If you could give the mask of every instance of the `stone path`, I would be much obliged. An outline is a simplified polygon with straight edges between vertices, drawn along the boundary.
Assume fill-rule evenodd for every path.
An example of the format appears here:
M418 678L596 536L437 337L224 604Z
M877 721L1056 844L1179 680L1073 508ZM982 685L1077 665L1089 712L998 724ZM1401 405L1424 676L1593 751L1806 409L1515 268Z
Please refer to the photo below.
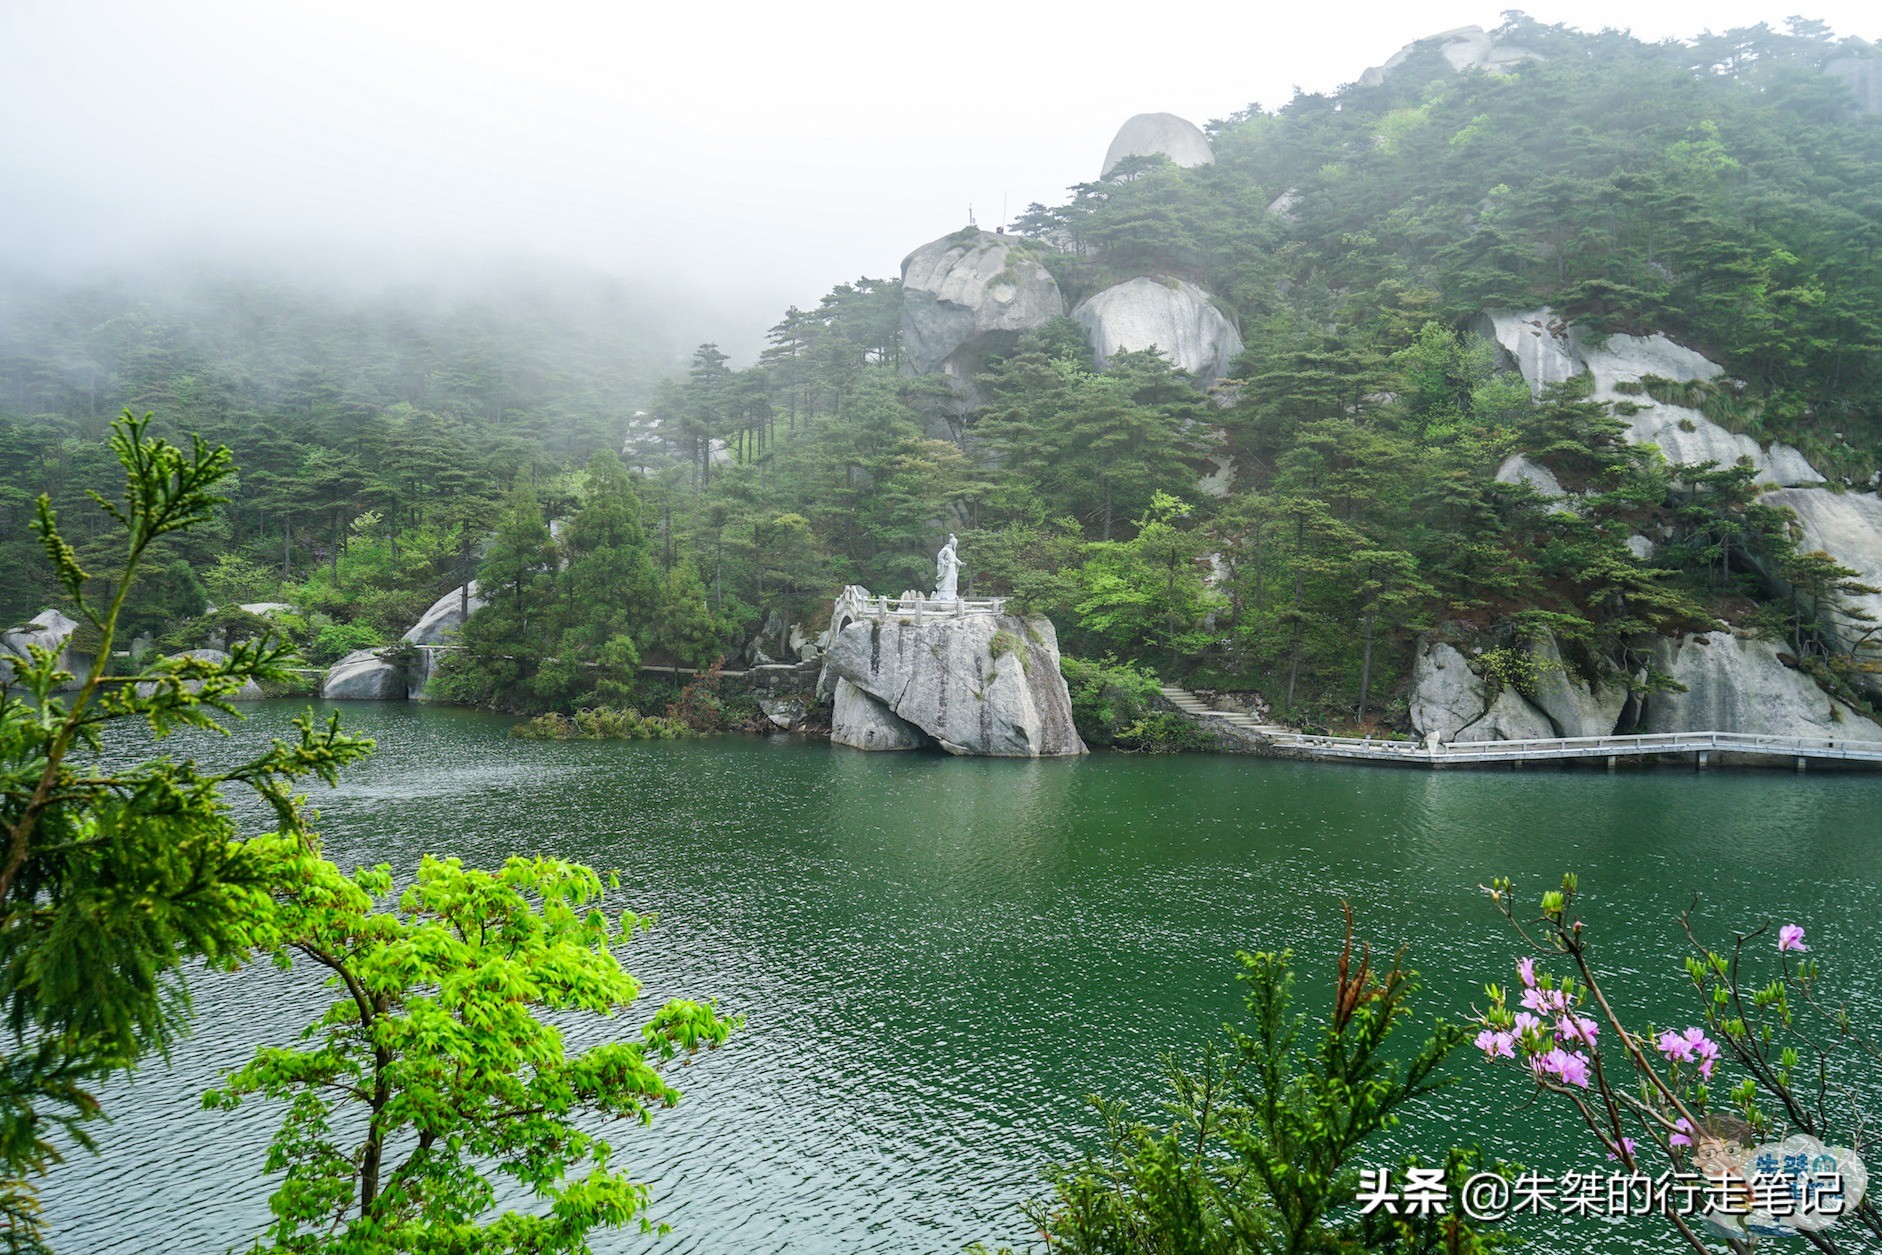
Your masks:
M1281 725L1263 722L1254 715L1239 711L1214 707L1191 691L1175 686L1165 685L1160 687L1161 695L1184 714L1220 720L1234 727L1271 737L1292 735L1294 730Z

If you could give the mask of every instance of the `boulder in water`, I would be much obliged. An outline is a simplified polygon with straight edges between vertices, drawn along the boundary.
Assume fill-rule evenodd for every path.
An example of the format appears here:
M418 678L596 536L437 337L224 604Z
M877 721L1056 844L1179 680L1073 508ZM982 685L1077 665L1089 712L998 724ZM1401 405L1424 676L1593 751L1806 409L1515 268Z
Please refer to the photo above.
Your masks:
M463 626L467 613L474 613L485 604L479 595L477 583L474 579L467 587L456 588L441 597L428 608L416 623L402 635L401 640L420 645L439 645L452 643Z
M825 660L825 678L834 677L833 741L866 749L912 748L929 740L953 754L1022 757L1078 755L1087 752L1072 723L1069 693L1061 672L1055 633L1049 620L987 613L924 614L918 622L913 613L852 620L835 633Z
M347 654L328 670L321 688L321 698L328 700L405 700L408 696L408 680L402 667L383 660L375 649L362 649Z

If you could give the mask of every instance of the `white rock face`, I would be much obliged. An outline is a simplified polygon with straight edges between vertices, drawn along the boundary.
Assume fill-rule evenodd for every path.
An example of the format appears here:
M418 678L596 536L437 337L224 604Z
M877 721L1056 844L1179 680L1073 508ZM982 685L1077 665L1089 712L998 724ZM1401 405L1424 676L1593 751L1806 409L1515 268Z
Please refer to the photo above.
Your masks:
M1617 675L1598 687L1592 687L1566 665L1553 638L1545 636L1531 651L1540 665L1530 702L1546 716L1554 731L1548 735L1567 737L1606 736L1615 732L1628 698L1628 689Z
M1049 621L1006 615L928 615L917 625L912 616L851 622L834 635L825 658L825 677L836 677L832 740L859 748L911 748L905 723L953 754L1028 757L1078 755L1086 751L1072 724L1069 692L1060 671L1056 635Z
M1795 510L1803 531L1801 550L1826 552L1837 562L1856 571L1859 582L1882 589L1882 499L1874 493L1837 493L1820 489L1787 488L1763 494L1761 503ZM1869 612L1882 622L1882 595L1870 594L1848 598L1846 603ZM1845 649L1854 643L1861 630L1847 627L1840 635Z
M1081 302L1071 313L1085 328L1097 366L1102 370L1121 351L1157 348L1174 365L1204 387L1222 376L1243 346L1240 335L1203 290L1183 280L1142 277L1112 286Z
M1177 166L1192 167L1214 163L1213 153L1205 134L1191 122L1171 113L1148 113L1133 116L1123 124L1107 150L1099 178L1108 177L1113 169L1128 157L1166 156Z
M1421 643L1416 652L1409 703L1412 726L1422 739L1449 742L1465 727L1481 718L1487 706L1487 696L1481 679L1471 672L1463 655L1449 643Z
M1564 382L1581 373L1584 368L1570 341L1567 325L1555 318L1551 310L1545 308L1528 311L1486 310L1475 320L1474 329L1501 347L1510 357L1535 394L1539 396L1547 387Z
M402 669L379 658L373 649L362 649L348 654L331 667L324 678L320 696L327 700L405 700L408 696L407 679Z
M402 635L402 640L421 645L439 645L453 643L466 618L464 595L468 590L468 611L473 614L485 604L479 595L477 583L473 579L467 589L461 586L442 596L427 609L416 624Z
M1445 642L1421 642L1416 652L1409 703L1412 726L1422 740L1457 743L1601 735L1612 734L1627 700L1626 687L1617 681L1593 690L1577 675L1565 669L1554 641L1547 638L1532 650L1540 666L1534 694L1529 696L1504 687L1491 697L1488 685L1470 669L1463 653Z
M1549 386L1587 372L1593 376L1593 399L1637 407L1626 419L1632 442L1655 444L1673 465L1691 465L1709 461L1728 467L1742 457L1749 458L1759 474L1759 482L1780 485L1822 482L1823 478L1795 448L1777 443L1765 450L1751 437L1726 430L1695 409L1658 402L1648 395L1623 393L1618 385L1637 383L1650 375L1677 382L1708 381L1723 376L1723 369L1702 355L1658 333L1651 336L1612 335L1598 345L1545 307L1526 311L1487 310L1476 319L1475 329L1504 349L1537 396Z
M1020 239L983 231L952 234L918 248L903 260L903 335L906 360L917 375L956 366L950 373L972 372L980 353L1004 340L1009 345L1019 334L1065 313L1063 297L1050 272Z
M831 739L835 743L870 751L894 751L924 748L935 744L920 728L899 717L885 704L842 677L836 679Z
M1527 483L1538 495L1551 502L1548 508L1551 513L1571 511L1565 500L1569 495L1552 472L1521 454L1511 454L1499 467L1494 477L1498 483Z
M1646 699L1643 732L1719 731L1767 735L1827 737L1882 741L1882 727L1823 692L1807 675L1783 666L1776 643L1718 633L1656 642L1653 665L1688 687L1684 693L1654 693Z
M76 678L60 686L63 691L75 690L80 682L79 675L90 668L91 656L74 654L66 644L79 624L55 608L48 608L23 625L0 634L0 687L9 682L13 674L13 659L26 660L30 658L30 647L36 646L59 655L58 665L63 670L73 673Z
M259 616L265 617L281 612L293 613L295 608L291 603L271 602L241 603L238 608L247 613Z
M1505 72L1523 61L1543 59L1540 54L1516 45L1499 43L1494 36L1477 26L1468 26L1436 34L1406 45L1380 66L1367 69L1358 81L1365 86L1378 86L1417 51L1426 46L1435 45L1452 71L1460 73L1475 67L1494 72Z

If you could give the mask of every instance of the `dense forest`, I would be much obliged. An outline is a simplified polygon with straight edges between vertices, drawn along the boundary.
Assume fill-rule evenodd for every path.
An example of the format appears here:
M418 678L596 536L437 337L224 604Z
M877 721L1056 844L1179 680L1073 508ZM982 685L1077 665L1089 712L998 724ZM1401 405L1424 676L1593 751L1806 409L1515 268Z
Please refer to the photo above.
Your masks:
M1194 281L1240 329L1246 349L1207 395L1153 352L1119 354L1099 371L1076 321L1049 321L988 362L968 411L943 379L906 370L899 281L863 277L782 316L757 362L737 369L710 343L684 359L661 341L658 318L609 289L499 292L480 304L333 302L298 291L237 282L168 299L97 288L13 290L0 327L0 617L16 621L58 600L35 576L30 499L46 491L80 530L85 489L109 486L101 430L123 407L234 448L242 479L215 525L176 543L139 587L130 623L157 647L186 648L230 627L233 603L288 602L282 620L314 663L392 641L435 599L475 575L487 597L437 695L523 711L632 700L637 663L736 657L770 619L814 627L841 586L926 587L941 535L959 532L964 593L1003 593L1054 619L1068 655L1218 688L1254 691L1304 726L1403 728L1402 682L1419 632L1459 625L1519 642L1546 631L1584 674L1639 675L1645 639L1733 624L1780 635L1822 681L1859 699L1866 659L1829 639L1853 586L1848 571L1805 552L1744 465L1674 471L1579 380L1536 396L1469 327L1483 309L1548 306L1595 334L1663 332L1726 366L1730 380L1684 398L1730 430L1794 445L1839 489L1869 487L1882 458L1882 128L1821 65L1846 50L1810 21L1653 46L1614 32L1589 35L1511 15L1496 37L1535 55L1503 72L1454 72L1428 47L1376 83L1247 110L1210 126L1214 165L1143 159L1014 224L1071 302L1139 274ZM1536 456L1580 499L1569 511L1494 473L1514 451ZM1238 470L1226 494L1200 492L1197 477L1226 453Z

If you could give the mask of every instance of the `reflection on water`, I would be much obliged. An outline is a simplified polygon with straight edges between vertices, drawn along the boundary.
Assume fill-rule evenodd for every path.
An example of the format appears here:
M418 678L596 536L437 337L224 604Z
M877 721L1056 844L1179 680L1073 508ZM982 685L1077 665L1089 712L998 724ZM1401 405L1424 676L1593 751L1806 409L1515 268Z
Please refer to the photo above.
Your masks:
M348 724L378 738L379 753L318 801L329 853L343 864L386 861L405 873L429 850L490 864L511 853L554 853L623 871L624 905L658 911L661 924L626 956L645 986L644 1012L671 995L714 996L750 1024L726 1049L680 1075L687 1100L648 1129L615 1132L620 1151L657 1190L657 1215L677 1228L664 1242L623 1235L600 1242L603 1251L744 1252L956 1251L972 1239L1023 1240L1017 1202L1038 1187L1038 1165L1090 1136L1083 1096L1093 1092L1154 1101L1159 1051L1200 1040L1234 1011L1234 950L1291 946L1302 956L1302 998L1322 997L1347 898L1366 936L1390 948L1403 940L1428 979L1428 1006L1459 1015L1487 979L1507 980L1511 948L1474 886L1499 873L1537 889L1569 867L1582 872L1590 926L1612 937L1616 990L1631 1007L1660 1006L1677 993L1677 969L1642 961L1697 891L1707 925L1799 919L1825 957L1882 955L1882 853L1875 824L1882 779L1684 771L1421 772L1201 757L1004 762L853 752L784 737L634 744L544 743L509 739L504 720L401 703L347 707ZM309 975L258 970L197 980L198 1033L169 1070L157 1065L108 1094L102 1156L74 1158L45 1190L65 1252L215 1251L246 1243L266 1220L263 1159L271 1112L202 1113L199 1093L261 1042L288 1041L325 997ZM1597 1167L1598 1154L1551 1137L1513 1087L1462 1060L1464 1080L1403 1133L1426 1147L1461 1137L1538 1162L1537 1138L1555 1147L1549 1168ZM223 756L279 729L298 706L265 704L234 744L197 739L180 751ZM1660 1231L1643 1223L1575 1235L1587 1252L1662 1249ZM583 1025L577 1039L633 1030L632 1023Z

